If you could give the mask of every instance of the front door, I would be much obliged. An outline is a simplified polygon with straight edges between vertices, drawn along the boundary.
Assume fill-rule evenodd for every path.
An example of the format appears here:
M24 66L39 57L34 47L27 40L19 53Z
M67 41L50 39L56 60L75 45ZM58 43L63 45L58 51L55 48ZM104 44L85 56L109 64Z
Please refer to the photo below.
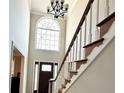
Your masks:
M40 64L39 77L39 93L48 93L49 81L50 78L53 78L53 63L45 63L41 62Z

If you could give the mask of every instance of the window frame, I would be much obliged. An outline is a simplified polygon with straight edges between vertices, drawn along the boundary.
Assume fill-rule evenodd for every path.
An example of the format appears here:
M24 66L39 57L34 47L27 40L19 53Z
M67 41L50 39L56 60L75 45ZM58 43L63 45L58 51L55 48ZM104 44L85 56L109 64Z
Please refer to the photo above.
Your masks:
M35 29L35 44L34 49L36 50L49 51L59 52L60 50L60 41L61 37L60 39L60 33L61 31L59 23L57 22L58 21L50 17L41 17L43 18L39 18L36 24ZM37 48L37 29L42 29L52 31L54 31L52 32L57 31L59 33L58 36L58 41L57 39L58 43L58 49L54 50L51 49L47 49ZM43 20L45 19L49 19L53 20L56 24L58 26L59 30L48 29L44 28L40 27L42 28L38 27L38 23ZM51 42L51 40L48 41ZM56 41L55 39L54 42ZM45 40L46 40L46 39L45 38ZM55 46L55 45L54 44L54 46Z

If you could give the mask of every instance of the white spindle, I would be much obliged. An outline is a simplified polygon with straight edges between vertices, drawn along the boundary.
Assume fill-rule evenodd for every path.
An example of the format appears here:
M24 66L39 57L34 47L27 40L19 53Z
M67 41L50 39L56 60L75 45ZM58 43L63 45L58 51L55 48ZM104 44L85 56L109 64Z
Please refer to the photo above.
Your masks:
M70 49L69 56L69 62L71 62L71 51Z
M87 36L86 38L87 34L86 36L87 26L87 16L85 16L85 24L84 37L84 45L83 43L84 47L86 44L86 40Z
M70 51L68 54L68 62L70 62Z
M109 14L109 0L106 0L106 16L110 15Z
M99 0L97 0L97 13L96 24L98 24L99 20ZM97 41L100 37L100 31L99 27L96 26L96 33L95 37L96 35L96 39Z
M91 3L90 14L90 21L89 34L89 41L91 44L92 40L92 5Z
M81 37L80 33L80 31L77 36L77 60L79 60L81 55L80 51L81 53L81 47L80 49L81 45L80 43L81 43L80 39L81 41L80 37L81 39L80 35Z
M70 54L71 52L71 63L73 60L73 45L71 48Z
M76 37L76 59L75 60L79 59L77 57L78 50L77 52L78 48L78 39Z
M86 40L87 36L86 38L87 34L86 36L87 32L86 34L87 28L87 16L85 16L85 20L84 25L85 29L84 30L84 36L83 34L84 38L84 41L83 46L87 45L86 44ZM85 52L85 48L83 48L83 56L84 60L86 57L85 54L86 56Z
M73 66L71 61L70 64L71 71L73 71L72 66Z
M80 32L79 33L80 37L79 46L79 59L81 59L81 55L82 47L82 28L80 28Z
M76 49L76 39L74 42L74 47L75 45L74 50L74 60L76 60L76 52L77 54Z
M85 25L85 19L84 22L81 28L82 29L81 34L82 34L81 37L81 59L84 59L84 50L83 46L84 46L86 41L84 40L86 40L86 36Z
M75 53L74 51L75 47L74 43L72 48L73 54L73 62L74 60L74 55Z
M111 13L115 12L115 0L109 0L109 14L113 14Z
M91 24L90 20L91 16L90 17L91 11L90 9L88 13L86 16L87 17L86 20L87 21L86 28L86 44L89 44L90 42L91 35L90 26L90 22Z

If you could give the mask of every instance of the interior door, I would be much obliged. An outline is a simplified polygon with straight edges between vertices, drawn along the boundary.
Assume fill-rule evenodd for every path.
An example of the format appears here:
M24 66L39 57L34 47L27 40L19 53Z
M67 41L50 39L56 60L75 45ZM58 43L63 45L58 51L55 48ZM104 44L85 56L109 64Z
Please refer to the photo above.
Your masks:
M40 64L39 77L39 93L48 93L49 81L50 78L53 78L53 63L45 63L41 62ZM52 85L51 84L51 86L52 86Z

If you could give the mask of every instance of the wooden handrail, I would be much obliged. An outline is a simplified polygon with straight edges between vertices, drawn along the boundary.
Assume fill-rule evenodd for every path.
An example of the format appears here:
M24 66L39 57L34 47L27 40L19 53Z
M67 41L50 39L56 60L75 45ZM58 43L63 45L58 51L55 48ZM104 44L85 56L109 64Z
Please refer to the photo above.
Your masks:
M62 61L62 62L59 69L56 77L54 81L56 81L63 66L67 56L68 56L69 51L70 53L71 47L72 47L77 36L83 23L84 23L86 15L87 15L94 0L89 0L89 1L83 14L83 16L82 16L77 28L74 35L68 48L63 60Z

